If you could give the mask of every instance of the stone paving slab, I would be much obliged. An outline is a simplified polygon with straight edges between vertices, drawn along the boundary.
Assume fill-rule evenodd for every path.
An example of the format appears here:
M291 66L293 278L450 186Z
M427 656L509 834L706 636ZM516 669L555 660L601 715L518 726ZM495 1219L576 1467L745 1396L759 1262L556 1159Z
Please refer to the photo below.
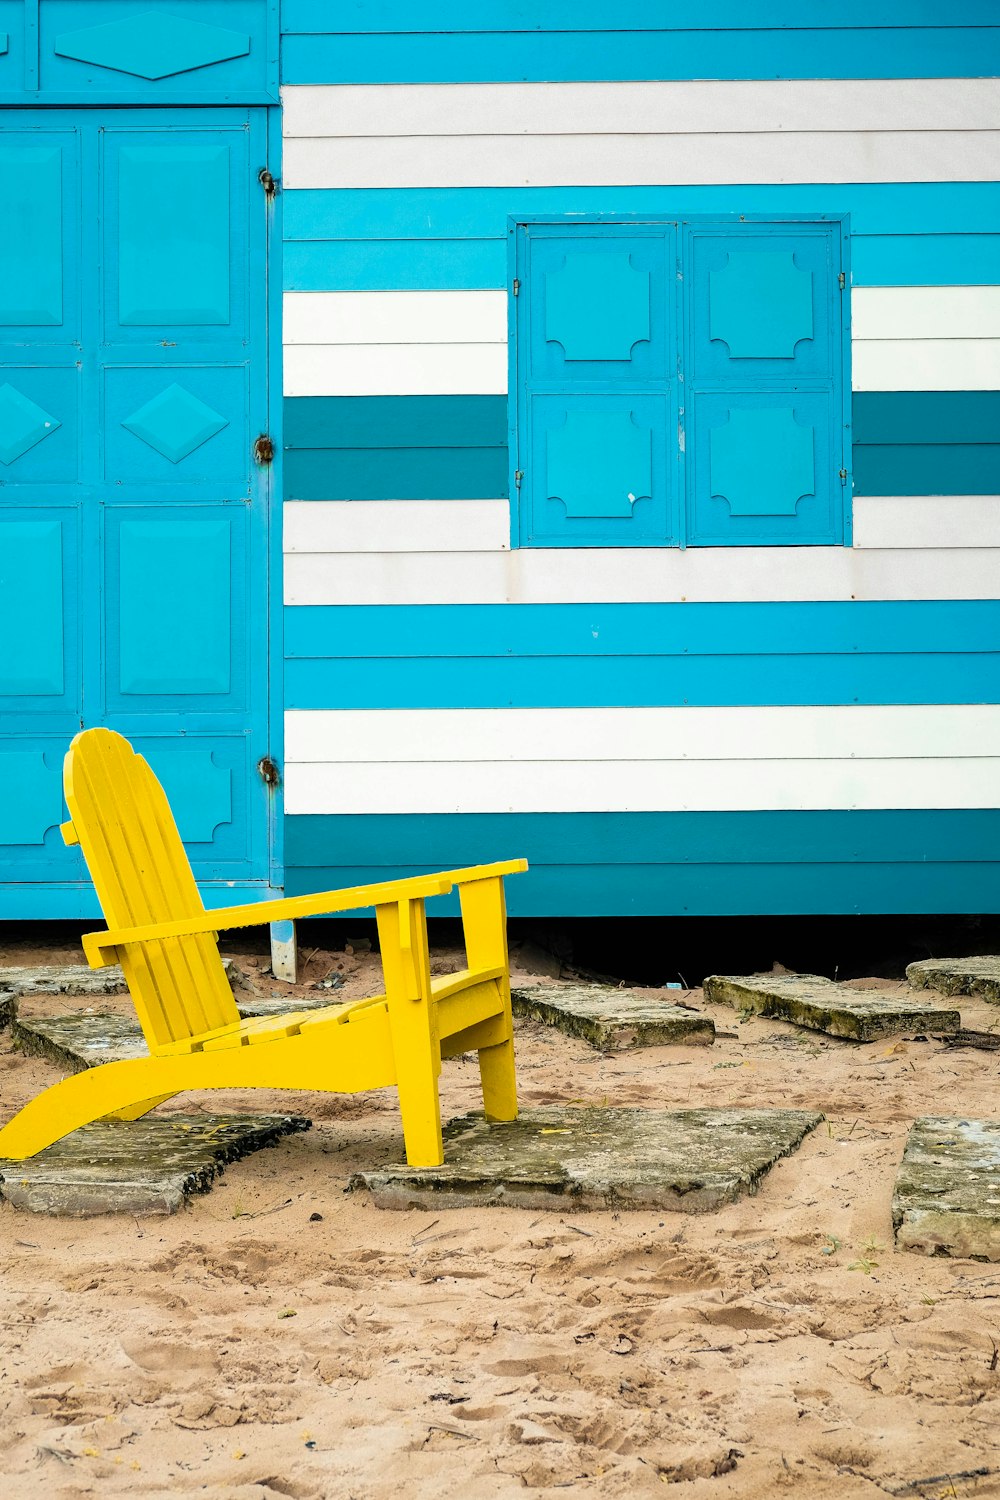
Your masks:
M148 1051L140 1026L134 1018L109 1013L90 1012L48 1017L17 1017L13 1023L13 1040L26 1052L45 1057L72 1072L110 1062L146 1056ZM262 999L238 993L237 1008L242 1019L286 1014L293 1011L319 1009L334 1004L328 997L322 1000L282 999Z
M906 976L910 985L918 989L932 989L947 996L966 995L977 995L994 1004L1000 1004L1000 956L981 956L977 957L950 959L934 959L915 962L907 966Z
M82 1217L108 1213L167 1214L177 1211L192 1193L207 1192L228 1163L277 1142L283 1136L310 1128L311 1121L297 1116L250 1114L151 1117L136 1121L101 1121L85 1126L26 1161L0 1161L0 1196L15 1208L33 1212Z
M421 1170L398 1164L357 1173L350 1179L349 1190L369 1190L377 1207L395 1209L503 1205L560 1211L584 1209L653 1209L705 1214L754 1191L777 1160L790 1154L823 1119L823 1114L797 1110L698 1109L679 1111L632 1109L585 1109L548 1106L523 1111L516 1123L488 1125L480 1113L452 1120L445 1128L445 1165Z
M17 998L26 995L62 995L78 997L104 997L128 992L121 966L111 965L95 971L86 965L35 965L27 967L0 967L0 990L9 991ZM223 959L224 968L234 990L245 989L247 981L239 967L230 959Z
M923 1117L911 1127L895 1186L892 1208L897 1247L925 1253L988 1261L1000 1261L1000 1121L949 1117Z
M898 997L874 991L860 991L838 984L820 975L766 975L706 977L703 987L705 998L761 1015L858 1042L868 1042L899 1034L955 1033L961 1026L960 1012L921 1002L911 996Z
M616 1051L640 1047L673 1044L712 1044L715 1039L715 1026L710 1018L690 1008L638 995L634 991L600 983L568 986L542 985L512 987L512 1007L515 1015L537 1020L556 1027L568 1035L582 1038L599 1050Z
M17 1011L16 1000L14 996L0 991L0 1031L13 1024Z

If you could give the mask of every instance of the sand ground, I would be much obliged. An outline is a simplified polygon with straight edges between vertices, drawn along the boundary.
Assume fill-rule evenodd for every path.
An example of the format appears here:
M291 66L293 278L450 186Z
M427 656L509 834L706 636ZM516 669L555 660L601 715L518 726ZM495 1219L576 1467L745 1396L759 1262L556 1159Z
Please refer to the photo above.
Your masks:
M382 1212L344 1186L358 1165L400 1159L401 1139L392 1096L186 1095L182 1108L295 1109L313 1118L314 1129L232 1166L216 1189L173 1218L56 1220L0 1209L0 1493L8 1500L32 1497L210 1495L225 1500L462 1500L530 1495L649 1496L676 1482L689 1500L791 1496L843 1500L884 1496L1000 1498L1000 1267L893 1252L890 1191L910 1120L921 1113L996 1114L997 1056L921 1040L854 1046L709 1006L722 1033L714 1048L655 1048L608 1057L533 1022L517 1028L522 1102L672 1107L782 1105L823 1109L829 1120L747 1200L710 1216L614 1212L537 1214L510 1209ZM0 1110L4 1116L59 1074L53 1065L15 1053L0 1033ZM377 959L314 953L307 981L343 964L348 996L377 989ZM476 1067L471 1061L446 1064L442 1092L446 1117L476 1107ZM998 1026L997 1008L964 1003L966 1026ZM37 1000L24 1009L65 1010L68 1002ZM438 953L438 968L457 967L457 954ZM71 948L38 959L79 961ZM0 961L25 962L26 952L8 950Z

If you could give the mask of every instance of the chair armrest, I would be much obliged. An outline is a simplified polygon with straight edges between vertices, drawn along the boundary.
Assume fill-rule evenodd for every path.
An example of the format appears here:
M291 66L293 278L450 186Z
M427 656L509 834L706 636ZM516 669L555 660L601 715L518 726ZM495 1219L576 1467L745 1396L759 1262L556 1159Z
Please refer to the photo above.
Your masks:
M99 968L116 961L114 950L120 947L169 938L190 936L350 910L406 899L421 899L450 892L454 883L449 875L431 874L380 883L207 911L186 918L136 927L84 934L82 942L90 967Z
M422 899L447 893L455 886L526 871L528 867L526 859L519 859L361 886L208 911L188 918L138 927L85 934L82 940L85 954L92 969L116 962L114 950L122 946L167 938L191 936L351 910L406 899Z
M441 873L442 878L446 878L455 886L465 885L481 880L503 877L510 874L526 872L528 868L528 861L522 858L508 861L450 870Z

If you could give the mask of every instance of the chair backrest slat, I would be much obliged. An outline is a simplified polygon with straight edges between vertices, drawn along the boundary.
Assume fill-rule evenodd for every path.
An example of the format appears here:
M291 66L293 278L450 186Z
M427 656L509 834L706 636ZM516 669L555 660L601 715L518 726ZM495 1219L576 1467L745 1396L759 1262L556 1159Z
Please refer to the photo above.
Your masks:
M205 910L166 796L151 769L123 737L107 729L93 729L77 734L67 753L64 770L65 794L71 818L109 927L144 925L201 914ZM238 1014L214 936L205 934L131 945L122 956L123 969L150 1049L237 1021Z

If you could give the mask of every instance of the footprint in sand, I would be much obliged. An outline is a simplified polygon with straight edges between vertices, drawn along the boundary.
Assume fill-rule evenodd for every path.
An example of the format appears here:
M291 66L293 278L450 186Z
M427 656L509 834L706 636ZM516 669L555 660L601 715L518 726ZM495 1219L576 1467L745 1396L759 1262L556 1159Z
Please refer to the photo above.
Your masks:
M121 1348L133 1363L148 1373L164 1373L174 1376L214 1374L219 1372L220 1366L218 1359L206 1349L202 1349L190 1344L142 1337L121 1340Z

